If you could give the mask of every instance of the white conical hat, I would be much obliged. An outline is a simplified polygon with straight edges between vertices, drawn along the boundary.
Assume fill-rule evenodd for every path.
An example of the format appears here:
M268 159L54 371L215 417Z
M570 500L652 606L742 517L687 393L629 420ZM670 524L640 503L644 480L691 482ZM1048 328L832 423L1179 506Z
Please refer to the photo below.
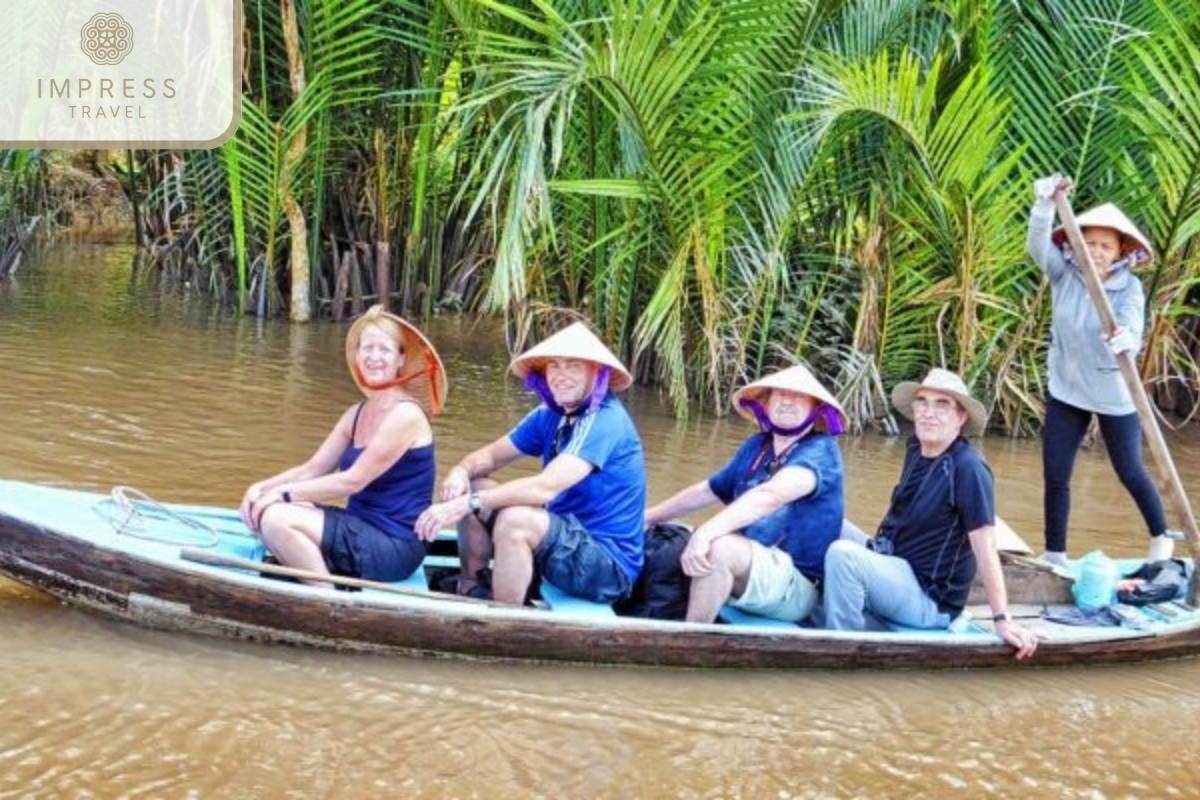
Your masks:
M616 357L583 322L575 322L512 360L510 370L523 380L530 371L544 372L547 362L552 359L569 359L586 360L611 369L609 388L613 391L621 391L629 387L633 381L631 375Z
M1122 240L1121 257L1134 250L1141 249L1145 254L1144 262L1153 258L1153 250L1149 241L1126 215L1115 204L1106 203L1080 214L1075 220L1081 230L1088 227L1102 227L1114 229L1120 234ZM1068 241L1065 229L1060 226L1053 231L1052 240L1060 248Z
M753 399L761 404L766 393L773 389L780 389L802 393L836 409L841 419L844 428L847 424L847 417L835 396L825 388L805 366L798 365L770 374L742 388L735 393L732 400L735 411L744 417L753 421L758 420L750 409L741 406L742 399Z

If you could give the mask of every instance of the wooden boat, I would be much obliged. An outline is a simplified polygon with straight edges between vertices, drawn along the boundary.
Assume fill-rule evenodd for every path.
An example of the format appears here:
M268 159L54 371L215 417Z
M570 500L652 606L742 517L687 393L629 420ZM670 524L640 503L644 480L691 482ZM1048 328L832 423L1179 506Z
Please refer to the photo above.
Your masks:
M1018 663L987 622L973 622L964 632L920 631L839 632L807 628L735 614L728 624L702 625L618 617L609 608L567 597L546 586L543 607L514 608L427 591L425 570L399 585L356 581L360 591L336 591L262 577L261 546L243 527L234 511L203 506L131 504L123 497L0 480L0 574L49 593L71 604L151 627L248 639L360 651L458 656L472 658L716 668L949 668L1013 666ZM1070 581L1029 565L1007 564L1011 611L1045 637L1030 665L1106 664L1191 656L1200 650L1200 612L1178 601L1125 612L1139 627L1072 627L1042 620L1043 603L1066 604ZM432 555L430 568L446 562L447 556ZM974 616L990 621L985 607Z

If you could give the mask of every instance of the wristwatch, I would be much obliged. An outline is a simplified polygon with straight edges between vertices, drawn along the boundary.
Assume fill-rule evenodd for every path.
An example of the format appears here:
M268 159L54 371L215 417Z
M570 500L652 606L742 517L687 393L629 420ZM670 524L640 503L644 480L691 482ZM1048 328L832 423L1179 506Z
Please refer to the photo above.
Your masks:
M1005 622L1010 621L1010 615L1006 612L1001 612L992 616L992 618L994 623Z
M477 492L471 492L468 497L468 506L470 511L477 516L482 512L484 504L481 495Z

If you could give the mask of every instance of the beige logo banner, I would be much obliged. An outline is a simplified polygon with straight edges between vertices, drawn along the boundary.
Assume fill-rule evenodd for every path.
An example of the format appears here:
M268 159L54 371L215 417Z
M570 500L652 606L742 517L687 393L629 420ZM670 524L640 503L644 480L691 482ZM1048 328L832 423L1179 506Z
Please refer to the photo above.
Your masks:
M237 129L241 114L243 0L4 0L5 47L0 49L0 147L39 148L212 148L228 140Z

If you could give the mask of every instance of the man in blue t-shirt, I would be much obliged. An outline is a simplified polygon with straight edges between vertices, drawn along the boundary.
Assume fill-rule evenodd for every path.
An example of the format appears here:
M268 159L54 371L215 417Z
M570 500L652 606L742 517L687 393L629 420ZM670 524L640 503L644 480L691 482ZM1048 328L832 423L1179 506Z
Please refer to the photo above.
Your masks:
M761 432L750 437L723 468L706 480L686 488L646 511L646 527L721 503L725 507L695 530L680 558L683 571L692 578L686 620L712 623L725 603L749 613L797 623L813 611L827 547L840 536L844 507L842 458L834 437L843 430L844 414L836 400L805 367L798 365L758 380L735 393L734 406L739 413L758 422Z
M831 629L862 630L867 626L866 615L918 629L944 629L963 611L977 568L981 574L997 633L1015 648L1018 660L1034 654L1038 638L1009 618L1003 574L994 542L995 523L992 475L980 452L964 438L964 433L983 433L988 415L982 404L972 398L959 375L936 367L919 383L901 382L891 394L894 407L915 423L915 435L909 442L900 479L886 515L874 539L849 536L832 544L825 557L824 622Z
M612 393L627 388L633 381L624 366L583 323L574 323L513 360L509 368L544 400L504 437L469 454L451 469L443 484L442 501L422 513L415 530L424 540L432 539L443 527L457 523L462 571L457 590L463 594L477 594L479 572L493 559L492 596L500 602L523 604L536 567L543 578L564 592L597 602L611 603L627 595L643 564L642 516L645 505L645 464L640 438L626 410ZM520 457L540 457L544 468L535 475L498 484L489 476Z

